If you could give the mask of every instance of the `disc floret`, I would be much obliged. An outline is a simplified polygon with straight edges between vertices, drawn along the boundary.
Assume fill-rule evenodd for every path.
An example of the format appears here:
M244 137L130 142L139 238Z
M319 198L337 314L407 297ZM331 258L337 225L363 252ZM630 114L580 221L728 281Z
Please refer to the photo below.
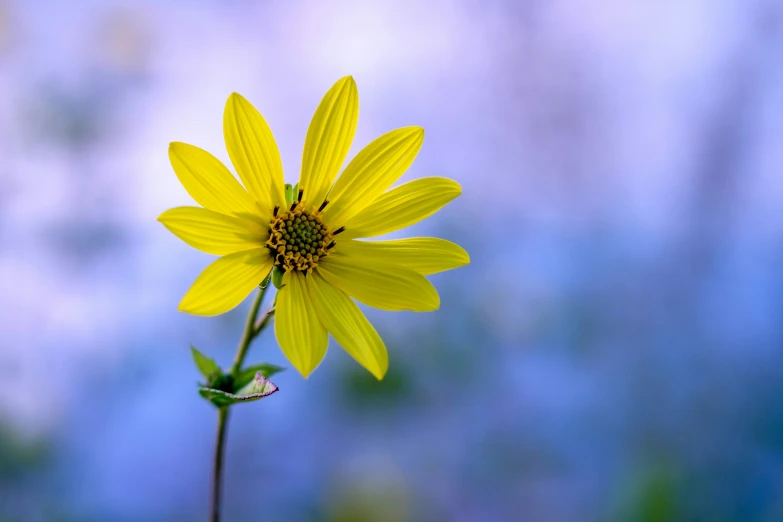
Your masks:
M319 211L308 211L301 205L294 203L289 210L285 211L276 210L275 214L270 223L270 236L266 244L274 257L274 264L286 271L295 270L306 272L316 266L320 259L326 256L334 246L333 235L321 220Z

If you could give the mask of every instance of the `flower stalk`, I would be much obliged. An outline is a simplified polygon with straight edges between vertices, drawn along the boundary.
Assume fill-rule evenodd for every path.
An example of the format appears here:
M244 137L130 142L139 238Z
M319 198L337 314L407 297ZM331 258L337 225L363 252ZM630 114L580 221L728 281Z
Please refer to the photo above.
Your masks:
M229 409L230 406L223 406L218 409L218 424L213 473L213 484L211 506L211 522L220 522L220 512L222 492L222 484L225 441L227 428Z

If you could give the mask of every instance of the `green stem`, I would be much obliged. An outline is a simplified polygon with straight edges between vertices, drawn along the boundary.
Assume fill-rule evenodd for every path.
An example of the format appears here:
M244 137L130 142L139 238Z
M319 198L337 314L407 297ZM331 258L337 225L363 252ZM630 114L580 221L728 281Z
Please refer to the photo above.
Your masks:
M255 326L254 330L255 332L255 336L258 336L266 327L269 322L273 316L275 312L274 306L268 310L261 319L259 319Z
M258 315L267 287L262 287L256 296L252 304L230 373L234 376L238 375L252 341L265 329L274 313L274 306L256 323ZM223 469L226 435L228 423L229 405L219 408L218 428L214 459L213 482L211 514L210 522L219 522L221 501Z
M235 356L233 364L230 371L231 375L236 375L239 371L252 341L261 331L254 327L258 312L264 296L268 287L262 288L257 294L252 304L250 312L246 321L244 332Z
M217 438L214 459L213 490L212 489L211 522L220 522L220 513L222 486L224 452L228 418L228 407L220 407L219 412Z

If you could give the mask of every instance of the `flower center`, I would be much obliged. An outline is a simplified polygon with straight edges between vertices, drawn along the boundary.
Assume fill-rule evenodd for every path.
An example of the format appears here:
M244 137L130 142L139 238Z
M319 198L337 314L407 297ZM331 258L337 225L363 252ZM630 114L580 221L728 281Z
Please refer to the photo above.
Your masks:
M286 271L292 270L307 271L317 265L319 260L329 254L330 249L334 247L335 243L332 239L333 235L321 221L318 212L311 212L294 203L291 210L281 212L276 208L275 214L270 223L270 236L266 244L274 256L274 263Z

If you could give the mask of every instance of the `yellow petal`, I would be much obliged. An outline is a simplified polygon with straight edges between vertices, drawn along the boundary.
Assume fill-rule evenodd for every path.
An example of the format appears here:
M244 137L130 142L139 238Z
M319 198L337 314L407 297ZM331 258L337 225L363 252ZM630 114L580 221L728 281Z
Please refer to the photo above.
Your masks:
M380 309L395 311L399 310L428 311L436 310L439 306L439 297L437 291L425 277L408 268L397 265L363 259L358 263L354 259L344 256L328 256L319 262L318 267L319 273L329 282L364 304Z
M461 194L461 188L459 184L451 179L438 177L430 177L410 181L383 194L367 207L345 223L346 230L343 234L343 238L372 237L384 234L407 227L420 221L433 214L454 198Z
M229 215L234 215L260 222L268 222L269 217L265 216L261 208L219 160L209 153L197 147L179 142L172 142L169 148L169 157L176 174L184 187L194 200L204 207L214 211ZM270 215L271 208L265 212Z
M323 279L316 270L306 277L307 287L319 319L336 341L358 362L380 380L384 377L388 368L388 356L384 343L372 325L357 306L344 292L333 286Z
M299 272L287 272L283 278L283 287L278 291L275 308L275 331L278 342L283 352L294 367L306 378L319 364L325 356L328 340L327 332L320 322L317 316L305 282L305 276Z
M338 226L370 204L385 191L410 167L417 155L423 142L424 132L421 127L406 127L389 132L376 139L363 149L349 164L336 182L329 195L330 204L325 211L325 220Z
M198 277L180 303L178 310L196 315L211 316L222 314L236 307L260 284L272 268L273 261L268 249L263 248L238 252L219 258L207 267Z
M270 210L276 205L285 207L284 180L283 170L278 148L270 128L258 110L242 96L232 92L226 103L224 114L224 137L230 158L241 180L249 192L263 207Z
M358 119L358 92L353 78L349 76L341 79L327 92L317 109L308 129L303 154L301 178L298 185L303 192L303 198L310 206L319 206L326 196L337 174L347 155L355 132Z
M330 256L344 256L348 258L346 262L355 262L359 259L364 260L357 264L363 264L367 261L375 263L388 263L402 266L423 275L428 275L456 268L468 264L470 259L466 251L459 246L447 240L436 238L421 237L395 240L377 241L363 241L351 240L338 242Z
M244 250L255 249L263 246L268 237L268 232L258 223L234 216L230 216L199 207L179 207L168 210L159 216L158 220L175 235L191 246L204 252L216 255L225 255Z

